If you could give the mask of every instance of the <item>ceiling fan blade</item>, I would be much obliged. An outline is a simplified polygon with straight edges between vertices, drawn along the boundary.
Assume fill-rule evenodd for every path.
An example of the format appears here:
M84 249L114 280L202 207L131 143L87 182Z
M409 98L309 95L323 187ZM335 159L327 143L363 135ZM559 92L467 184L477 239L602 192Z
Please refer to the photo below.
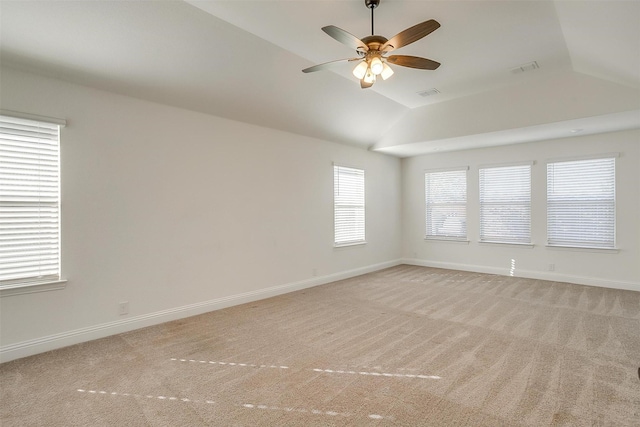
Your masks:
M414 42L424 37L439 28L440 24L434 20L428 20L413 26L399 33L386 42L379 50L388 52L402 47Z
M412 68L430 70L434 70L438 68L441 64L435 61L428 59L419 57L404 55L392 55L387 58L388 62L393 64Z
M321 28L324 32L336 40L346 45L347 46L359 51L365 52L369 50L368 46L363 42L359 39L346 31L336 26L331 25Z
M360 80L360 84L362 89L364 89L372 87L374 83L374 81L370 82L366 82L365 83L364 78Z
M307 73L318 71L330 68L333 66L343 62L349 62L363 59L361 58L350 58L348 59L344 59L332 61L316 65L302 70L302 72Z

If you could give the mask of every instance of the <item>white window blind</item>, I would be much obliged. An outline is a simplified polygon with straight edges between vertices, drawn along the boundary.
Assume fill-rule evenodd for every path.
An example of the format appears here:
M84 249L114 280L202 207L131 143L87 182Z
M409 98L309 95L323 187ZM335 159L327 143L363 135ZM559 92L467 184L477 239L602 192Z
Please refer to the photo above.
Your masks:
M523 165L483 168L479 169L480 175L480 241L486 242L527 244L531 242L531 164Z
M548 245L597 248L615 248L615 157L595 159L557 162L547 164L547 233Z
M346 245L365 242L365 181L364 170L334 165L334 242L336 246Z
M425 179L426 223L426 238L433 238L457 240L465 240L467 236L466 211L467 189L467 168L455 170L426 172Z
M59 196L59 125L0 116L0 286L60 279Z

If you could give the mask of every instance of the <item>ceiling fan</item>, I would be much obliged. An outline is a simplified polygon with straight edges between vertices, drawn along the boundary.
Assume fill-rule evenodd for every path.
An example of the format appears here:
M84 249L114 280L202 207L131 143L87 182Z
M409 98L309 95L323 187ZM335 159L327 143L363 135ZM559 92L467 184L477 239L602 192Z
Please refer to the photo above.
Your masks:
M336 40L356 50L358 57L333 61L313 66L302 70L305 73L320 71L342 62L360 61L353 71L354 76L360 80L360 84L363 89L372 87L379 75L384 81L394 73L388 63L412 68L430 70L436 70L441 64L429 59L414 56L398 55L385 56L386 54L416 41L424 37L439 28L440 24L434 20L429 20L408 28L389 39L379 35L374 35L374 10L379 4L381 0L365 0L365 6L371 10L371 35L360 39L344 30L332 25L323 27L323 31Z

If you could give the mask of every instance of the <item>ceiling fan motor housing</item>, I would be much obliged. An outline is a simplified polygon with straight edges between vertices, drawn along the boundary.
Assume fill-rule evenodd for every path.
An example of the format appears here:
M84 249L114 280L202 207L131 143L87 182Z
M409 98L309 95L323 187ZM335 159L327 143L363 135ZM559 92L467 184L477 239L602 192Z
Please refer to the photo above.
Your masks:
M374 50L380 50L380 49L388 40L388 39L382 36L376 35L372 35L362 38L361 40L367 45L369 49Z
M355 51L361 56L367 56L373 54L379 54L381 47L387 42L387 38L377 35L371 35L361 39L364 44L366 44L369 50L367 52L363 52L359 50Z

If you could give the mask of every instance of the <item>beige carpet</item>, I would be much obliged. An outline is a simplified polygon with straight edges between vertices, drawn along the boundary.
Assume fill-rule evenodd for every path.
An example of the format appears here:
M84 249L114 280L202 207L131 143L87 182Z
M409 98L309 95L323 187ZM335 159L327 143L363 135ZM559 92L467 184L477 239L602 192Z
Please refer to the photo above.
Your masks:
M640 426L640 293L567 284L410 266L400 266L336 283L86 343L0 365L1 426L297 426L347 425L456 426L545 426L549 425L594 426Z

